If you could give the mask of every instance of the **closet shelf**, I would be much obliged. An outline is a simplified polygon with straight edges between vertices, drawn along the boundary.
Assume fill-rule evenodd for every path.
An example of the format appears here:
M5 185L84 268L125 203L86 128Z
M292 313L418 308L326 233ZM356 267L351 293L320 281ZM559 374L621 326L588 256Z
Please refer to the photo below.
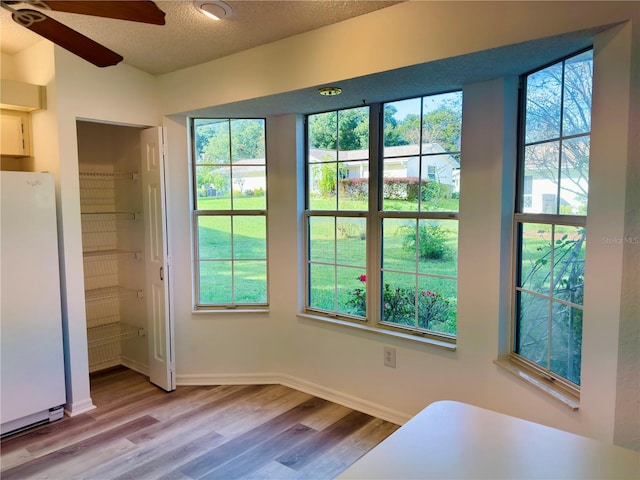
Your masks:
M110 220L135 220L139 217L139 213L133 212L125 212L103 211L95 211L93 212L85 211L81 213L81 218L83 222L99 221Z
M97 289L85 290L85 299L86 303L105 301L115 299L144 298L143 291L141 290L130 289L118 286L112 286Z
M145 332L143 328L138 327L124 323L119 322L86 329L87 330L88 346L90 348L94 348L141 336L144 336Z
M101 180L105 181L114 180L126 179L131 180L135 180L139 179L140 174L136 172L104 172L84 171L80 171L79 176L81 181L86 180Z
M100 250L83 252L84 262L99 261L104 261L118 259L142 259L142 252L138 251L130 251L114 249L110 249L108 250Z

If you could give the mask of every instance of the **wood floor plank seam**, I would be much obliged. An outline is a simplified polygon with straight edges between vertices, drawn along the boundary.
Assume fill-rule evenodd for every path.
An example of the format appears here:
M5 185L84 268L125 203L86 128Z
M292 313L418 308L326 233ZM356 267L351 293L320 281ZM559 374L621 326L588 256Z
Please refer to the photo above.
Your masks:
M2 476L3 480L9 480L20 479L43 471L49 464L53 460L67 458L76 455L80 452L90 449L103 448L105 443L112 439L125 437L130 432L135 431L158 422L152 417L145 416L135 419L89 438L37 458L24 464L2 472Z
M224 437L214 431L209 431L197 437L170 450L157 448L153 445L142 447L138 446L137 450L122 458L113 461L92 472L92 476L83 476L87 480L92 480L96 478L105 478L104 475L108 473L111 480L139 480L145 478L152 478L162 472L172 470L212 447L225 441Z
M0 444L0 477L4 480L50 479L55 480L198 480L202 478L232 479L327 480L334 478L360 457L396 430L398 426L280 384L252 385L180 386L173 392L164 392L151 385L147 377L124 367L115 368L91 374L91 397L97 409L4 438ZM293 467L277 462L277 458Z
M303 419L309 412L329 403L327 401L315 397L310 400L270 420L216 448L178 469L183 474L194 479L199 479L218 466L258 446L260 442L265 441L269 438Z
M375 418L355 410L329 427L319 432L300 445L293 448L280 457L275 460L286 466L295 470L300 470L316 458L333 445L359 429Z
M265 465L270 461L277 457L280 453L302 442L318 432L307 426L297 423L288 428L267 441L263 442L258 446L252 450L250 455L242 455L216 468L200 478L207 480L214 480L221 479L230 480L241 479L253 471Z

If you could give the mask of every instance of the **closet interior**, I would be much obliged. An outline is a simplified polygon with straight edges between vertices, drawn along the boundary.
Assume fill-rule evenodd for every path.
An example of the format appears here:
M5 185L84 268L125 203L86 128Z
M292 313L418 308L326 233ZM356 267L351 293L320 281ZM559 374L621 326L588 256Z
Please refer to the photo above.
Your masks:
M82 236L89 366L89 371L93 372L122 364L142 373L148 373L147 345L147 310L145 298L144 222L142 218L142 190L140 176L140 128L80 121L77 125Z

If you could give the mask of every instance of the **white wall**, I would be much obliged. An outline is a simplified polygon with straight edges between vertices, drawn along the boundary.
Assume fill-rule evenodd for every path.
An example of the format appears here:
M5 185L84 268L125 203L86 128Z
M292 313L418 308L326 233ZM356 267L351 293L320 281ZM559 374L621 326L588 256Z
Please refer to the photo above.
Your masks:
M465 87L460 241L459 320L458 350L454 352L298 317L303 293L301 282L301 182L302 140L299 120L294 115L268 119L267 143L269 163L271 312L267 314L192 314L191 309L191 240L189 226L188 137L183 116L166 119L170 134L170 185L178 383L262 381L280 381L401 421L435 400L450 399L463 401L612 442L615 420L620 424L634 415L633 388L618 379L618 320L610 320L620 312L621 270L617 267L598 272L588 288L592 292L607 283L608 299L586 299L586 311L594 310L585 321L584 379L580 410L576 412L494 365L493 360L508 350L509 341L512 184L515 153L516 79L498 79ZM159 77L164 112L176 113L274 94L447 57L622 20L638 14L629 3L522 3L407 2L390 8L222 59ZM616 231L624 228L624 179L614 185L598 174L611 159L624 171L629 159L628 142L614 149L604 133L595 135L596 148L616 152L608 157L594 156L593 202L601 202L590 219L590 228L605 228L601 222L613 222ZM603 96L616 89L611 79L627 75L631 56L630 24L597 37L596 69L613 71L599 83ZM396 347L398 368L390 370L382 365L383 344ZM613 121L613 111L595 103L596 126ZM631 391L631 401L616 408L616 395L619 390ZM614 94L618 102L630 102L629 85ZM615 114L615 125L630 126L623 112ZM617 265L621 265L621 250L606 254ZM589 256L599 256L603 249L590 245ZM604 213L608 208L623 209L616 217ZM509 22L496 23L495 18L509 18ZM602 200L613 195L614 203Z

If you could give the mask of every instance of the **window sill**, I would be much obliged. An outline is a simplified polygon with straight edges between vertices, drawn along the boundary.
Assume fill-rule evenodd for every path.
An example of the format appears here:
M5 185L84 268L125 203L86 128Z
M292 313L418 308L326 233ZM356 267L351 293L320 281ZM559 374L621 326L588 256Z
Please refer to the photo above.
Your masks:
M579 397L558 386L552 381L518 363L508 357L495 359L493 363L511 373L520 379L532 385L565 405L575 411L579 410Z
M247 308L238 308L216 309L192 309L192 314L197 315L213 315L220 314L224 315L231 314L261 314L270 313L270 310L267 308L263 309Z
M340 319L305 313L298 313L297 318L308 319L350 328L356 330L380 335L393 338L406 340L425 345L429 345L449 351L456 351L457 344L439 340L429 337L423 337L380 328L374 328L367 325L359 324L354 323Z

